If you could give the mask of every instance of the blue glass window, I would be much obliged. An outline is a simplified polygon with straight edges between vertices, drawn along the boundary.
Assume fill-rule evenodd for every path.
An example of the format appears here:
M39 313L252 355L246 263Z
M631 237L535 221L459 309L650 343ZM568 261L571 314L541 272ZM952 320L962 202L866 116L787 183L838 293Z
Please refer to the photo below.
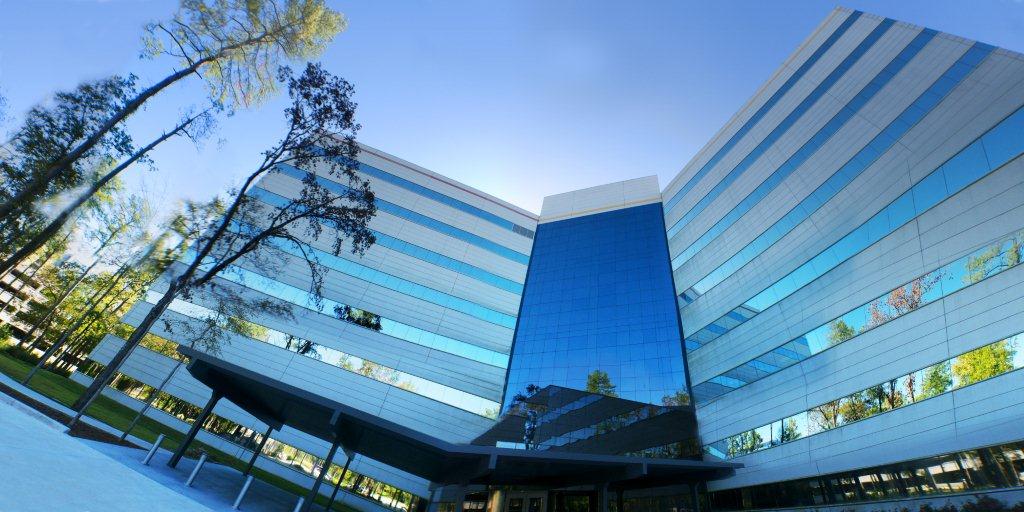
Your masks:
M400 239L375 230L371 230L376 238L376 244L468 276L488 284L519 295L522 293L522 284L487 271L469 264L429 250ZM250 195L270 205L280 208L291 203L288 199L259 187L255 187L250 190Z
M431 229L477 246L511 260L525 265L529 263L529 257L516 251L487 239L452 226L427 216L378 198L374 201L378 209L424 226ZM302 180L309 172L287 165L282 164L277 168L280 173ZM342 194L347 191L348 187L318 175L316 180L324 187Z
M785 215L730 258L680 295L687 305L698 297L723 281L756 257L806 219L870 166L913 126L927 115L967 74L964 69L972 69L991 52L992 46L976 43L891 123L818 188Z
M636 401L659 404L689 400L677 310L675 305L661 205L650 204L539 225L525 287L505 394L504 406L531 384L541 386L554 385L609 394Z

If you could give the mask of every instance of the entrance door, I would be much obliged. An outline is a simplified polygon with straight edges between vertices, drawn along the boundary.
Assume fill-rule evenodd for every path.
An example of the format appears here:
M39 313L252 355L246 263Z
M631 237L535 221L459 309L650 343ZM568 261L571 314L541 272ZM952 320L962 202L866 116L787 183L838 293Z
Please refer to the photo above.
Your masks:
M546 504L547 492L510 492L506 501L504 512L547 512Z

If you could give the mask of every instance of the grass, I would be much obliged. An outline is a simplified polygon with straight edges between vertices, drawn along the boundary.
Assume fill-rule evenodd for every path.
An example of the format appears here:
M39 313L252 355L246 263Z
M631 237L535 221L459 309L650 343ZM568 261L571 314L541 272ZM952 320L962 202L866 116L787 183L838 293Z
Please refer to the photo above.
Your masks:
M68 407L84 392L85 387L61 375L42 369L33 378L28 387ZM86 415L121 431L127 428L136 414L132 409L102 394L87 411ZM184 439L184 434L149 417L142 417L132 431L132 435L151 443L162 433L166 436L161 447L174 451ZM248 461L243 461L205 444L195 439L188 451L188 455L197 456L199 450L207 451L209 460L243 471ZM32 368L31 364L13 357L5 351L0 350L0 372L20 382ZM251 472L256 478L297 496L306 496L308 489L257 467ZM336 503L332 509L348 512L357 512L357 509ZM317 504L326 505L328 499L318 495Z

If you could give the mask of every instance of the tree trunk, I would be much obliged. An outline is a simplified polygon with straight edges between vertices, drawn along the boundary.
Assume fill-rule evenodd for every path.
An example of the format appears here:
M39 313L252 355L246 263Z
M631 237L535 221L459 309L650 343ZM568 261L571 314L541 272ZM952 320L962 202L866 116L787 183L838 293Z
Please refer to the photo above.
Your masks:
M62 229L73 213L115 177L158 145L167 139L181 132L208 110L191 117L182 122L172 130L163 134L145 147L137 151L127 160L108 172L100 179L93 183L90 188L82 193L71 203L65 206L59 214L41 231L28 242L4 260L0 267L0 272L12 269L23 259L27 257L41 247L52 237Z
M55 363L63 359L67 362L68 358L74 359L78 359L89 343L88 335L88 331L94 324L102 319L114 301L111 300L98 315L82 328L74 339L66 345L63 355L59 357ZM122 307L127 303L129 299L125 298L113 309L115 315ZM63 366L70 367L70 363Z
M156 390L149 398L146 402L144 407L137 413L130 424L125 430L120 437L123 442L131 431L145 414L153 405L160 394L179 369L184 363L184 359L178 359L177 363L164 379Z
M274 33L263 32L254 36L230 45L225 46L192 63L187 67L172 74L141 92L129 101L88 138L30 182L12 198L0 205L0 218L5 218L19 206L40 195L51 181L69 168L76 161L99 143L108 132L135 112L147 101L158 93L182 79L198 71L202 66L219 59L233 51L247 46L264 42L269 38L277 37Z
M105 288L97 299L95 295L89 299L90 303L88 310L81 314L72 325L65 329L58 340L52 344L44 353L33 369L29 373L21 383L27 384L31 379L40 369L46 365L50 357L63 347L70 337L82 324L96 308L109 294L120 281L120 280L127 271L128 267L126 264L112 277L112 281L109 286ZM100 315L91 319L86 328L87 329L93 325L97 319L103 315L109 308L112 303L108 303L104 308Z
M147 333L153 325L171 304L179 289L180 284L188 279L189 270L183 275L169 281L167 290L158 302L154 305L140 324L133 331L130 337L101 372L71 407L78 413L71 423L72 424L84 413L87 408L99 395L102 390L113 378L119 368ZM195 262L189 271L194 272Z

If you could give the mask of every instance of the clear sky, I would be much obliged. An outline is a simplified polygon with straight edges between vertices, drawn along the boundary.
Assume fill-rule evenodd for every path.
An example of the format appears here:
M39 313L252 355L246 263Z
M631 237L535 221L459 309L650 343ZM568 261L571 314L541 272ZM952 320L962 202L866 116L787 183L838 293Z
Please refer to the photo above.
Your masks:
M545 195L656 173L664 186L832 10L834 1L607 2L603 1L376 1L331 1L332 6L349 16L350 26L320 59L329 70L352 81L357 89L361 141L536 212ZM143 23L170 16L177 2L162 0L0 0L0 92L9 99L7 132L23 112L58 90L114 73L137 73L145 85L169 71L174 62L138 60ZM182 141L167 145L155 154L157 171L131 169L127 182L161 205L182 198L206 198L238 181L281 130L284 100L280 98L222 121L215 137L198 149ZM1020 0L977 0L968 2L851 0L844 5L1024 52L1024 2ZM133 122L139 142L169 126L201 92L193 82L162 98Z

